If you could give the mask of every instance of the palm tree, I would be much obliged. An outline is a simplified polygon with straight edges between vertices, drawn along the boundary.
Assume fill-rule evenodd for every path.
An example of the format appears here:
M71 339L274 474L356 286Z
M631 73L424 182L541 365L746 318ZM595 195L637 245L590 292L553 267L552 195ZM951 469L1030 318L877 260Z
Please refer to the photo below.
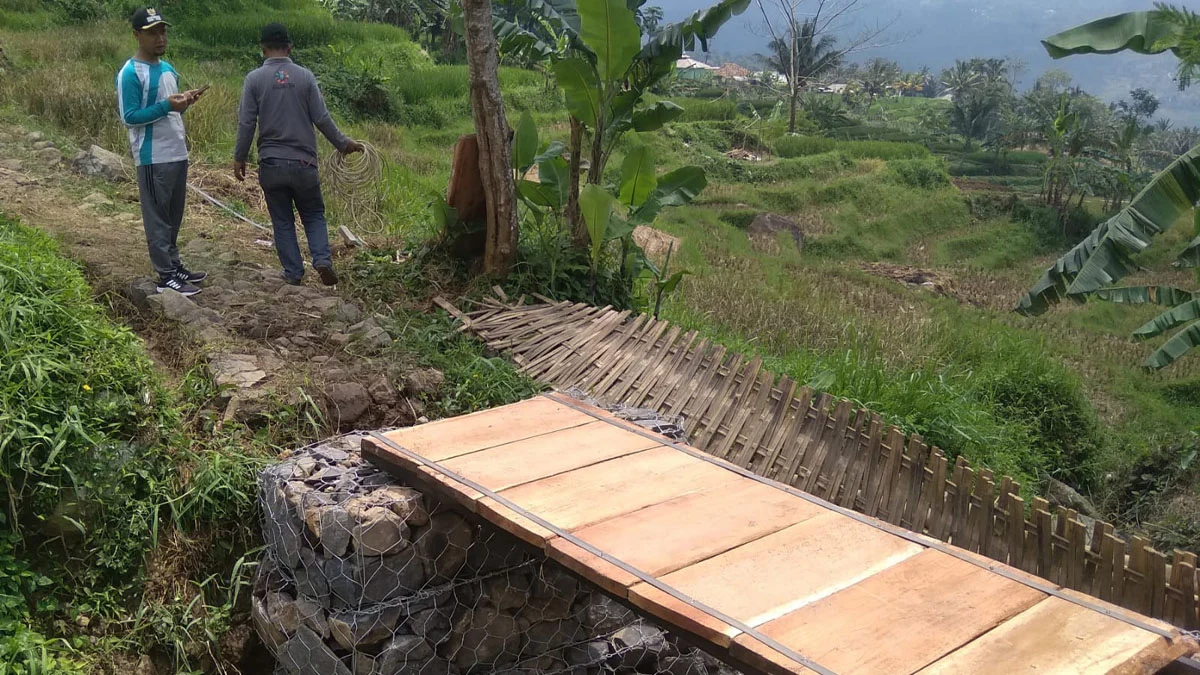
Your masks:
M828 34L819 34L817 20L813 18L800 21L793 21L782 37L771 40L768 45L770 55L760 56L769 68L781 74L789 85L789 134L795 131L796 113L801 92L814 80L835 69L840 65L844 52L838 50L836 37Z

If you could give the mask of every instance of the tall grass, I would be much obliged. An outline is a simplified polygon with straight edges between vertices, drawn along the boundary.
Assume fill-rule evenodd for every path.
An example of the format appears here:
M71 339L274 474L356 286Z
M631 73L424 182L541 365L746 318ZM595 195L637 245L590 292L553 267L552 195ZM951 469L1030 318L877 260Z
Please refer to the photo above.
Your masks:
M931 155L926 147L913 143L902 143L886 141L843 141L817 136L803 136L788 135L777 138L772 147L778 156L788 158L825 153L837 150L848 156L858 158L873 158L886 160L924 158Z

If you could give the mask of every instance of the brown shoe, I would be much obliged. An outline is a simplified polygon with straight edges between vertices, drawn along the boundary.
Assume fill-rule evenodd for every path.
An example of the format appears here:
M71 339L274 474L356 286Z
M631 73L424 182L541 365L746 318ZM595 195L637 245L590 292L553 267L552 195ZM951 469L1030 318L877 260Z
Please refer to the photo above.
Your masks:
M333 286L337 284L339 280L338 276L331 266L316 266L315 268L322 282L326 286Z

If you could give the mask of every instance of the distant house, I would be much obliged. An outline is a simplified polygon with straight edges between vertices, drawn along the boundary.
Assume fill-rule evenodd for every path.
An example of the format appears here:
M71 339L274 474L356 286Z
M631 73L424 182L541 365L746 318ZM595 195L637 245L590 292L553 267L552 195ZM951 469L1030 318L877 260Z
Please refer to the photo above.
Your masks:
M818 90L819 93L827 93L841 95L845 93L849 84L841 83L832 84L821 86Z
M714 73L718 79L730 82L744 82L748 80L751 74L750 70L735 63L725 63L716 69Z
M685 55L685 56L677 60L675 64L677 75L680 79L691 80L702 80L711 78L718 67L709 65L693 59Z

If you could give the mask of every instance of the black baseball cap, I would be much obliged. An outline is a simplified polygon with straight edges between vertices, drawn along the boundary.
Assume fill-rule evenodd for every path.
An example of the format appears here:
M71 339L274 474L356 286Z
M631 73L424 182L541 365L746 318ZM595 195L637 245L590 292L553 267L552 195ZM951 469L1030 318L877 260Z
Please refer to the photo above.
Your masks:
M260 43L270 45L274 44L283 45L288 45L292 44L287 28L282 23L274 22L263 27L260 36Z
M156 9L152 7L142 7L135 11L132 18L132 25L135 30L142 30L147 29L160 24L171 26Z

